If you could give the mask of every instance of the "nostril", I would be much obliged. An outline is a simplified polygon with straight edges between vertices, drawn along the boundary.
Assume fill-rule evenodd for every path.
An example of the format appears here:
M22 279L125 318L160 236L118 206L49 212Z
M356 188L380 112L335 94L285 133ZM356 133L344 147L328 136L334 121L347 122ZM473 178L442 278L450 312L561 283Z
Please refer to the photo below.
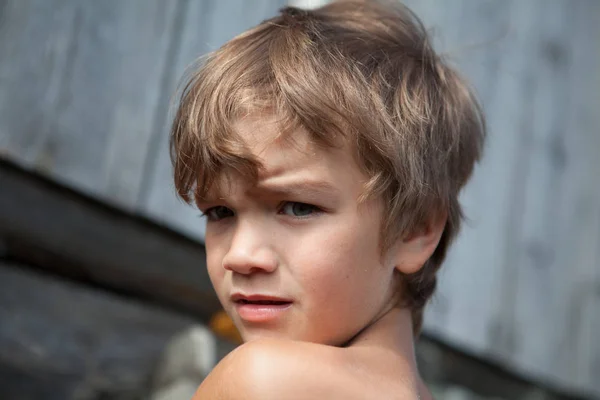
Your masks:
M278 263L277 258L271 253L264 251L256 251L250 254L238 252L239 253L230 253L223 258L222 265L223 269L244 275L249 275L257 273L270 273L277 269Z

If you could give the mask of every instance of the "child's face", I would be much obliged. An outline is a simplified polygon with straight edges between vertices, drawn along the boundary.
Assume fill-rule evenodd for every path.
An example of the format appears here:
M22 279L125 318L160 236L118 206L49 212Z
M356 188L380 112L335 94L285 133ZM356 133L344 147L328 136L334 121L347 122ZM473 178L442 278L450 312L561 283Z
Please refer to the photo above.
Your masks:
M335 345L344 343L388 309L394 301L394 264L381 257L379 242L381 207L379 200L369 200L359 205L357 200L361 194L366 177L360 170L348 148L319 148L311 143L307 134L302 131L294 132L294 143L274 139L277 135L277 126L269 119L246 118L236 124L239 133L253 152L265 164L257 185L251 185L232 174L230 183L219 193L212 193L208 202L198 205L208 216L206 242L208 270L219 299L232 318L245 341L263 337L277 337ZM268 300L277 302L269 305Z

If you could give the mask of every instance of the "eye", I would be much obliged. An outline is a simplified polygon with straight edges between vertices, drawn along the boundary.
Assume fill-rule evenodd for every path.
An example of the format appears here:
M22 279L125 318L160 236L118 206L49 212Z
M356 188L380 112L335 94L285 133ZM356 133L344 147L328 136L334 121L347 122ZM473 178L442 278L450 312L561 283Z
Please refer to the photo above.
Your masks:
M209 209L202 214L207 217L208 221L218 221L230 217L234 216L234 211L224 206L217 206Z
M321 210L317 207L310 204L298 202L287 202L280 208L280 213L290 216L298 218L307 217Z

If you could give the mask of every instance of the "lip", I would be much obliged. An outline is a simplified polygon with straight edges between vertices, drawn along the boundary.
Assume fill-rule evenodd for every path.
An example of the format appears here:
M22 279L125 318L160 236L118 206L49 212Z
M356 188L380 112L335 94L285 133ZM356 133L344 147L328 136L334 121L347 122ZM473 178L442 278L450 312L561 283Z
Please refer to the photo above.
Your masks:
M292 300L288 298L271 295L265 294L251 294L235 293L231 295L231 300L235 302L245 301L254 302L262 301L285 302L292 302Z
M240 318L245 322L260 323L272 322L278 319L290 308L293 303L291 299L276 296L261 294L246 294L236 293L231 296L231 299L234 303L235 309ZM262 304L258 302L275 302L270 304Z

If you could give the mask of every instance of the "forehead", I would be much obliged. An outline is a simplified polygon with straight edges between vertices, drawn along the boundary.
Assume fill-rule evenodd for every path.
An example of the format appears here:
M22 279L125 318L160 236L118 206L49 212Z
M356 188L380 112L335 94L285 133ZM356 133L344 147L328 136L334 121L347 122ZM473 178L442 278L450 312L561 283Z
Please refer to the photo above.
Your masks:
M324 166L336 161L342 161L346 153L345 149L331 147L316 143L309 133L301 127L285 127L281 121L269 114L257 114L238 119L233 126L236 133L250 153L260 161L263 167L259 172L259 177L267 176L294 167L307 167L312 164L316 166Z
M283 122L274 117L272 114L261 114L250 115L237 119L233 125L234 130L239 139L248 150L255 156L266 162L275 163L282 157L278 157L279 152L314 155L319 146L312 139L306 130L301 127L286 127Z
M333 146L317 143L306 130L301 127L297 127L290 129L282 129L281 123L275 118L269 115L255 115L238 119L233 125L236 135L252 156L256 158L260 165L257 176L257 181L252 184L247 180L242 181L249 187L292 184L305 183L317 183L323 186L330 186L353 193L358 188L362 188L365 178L353 157L348 145ZM217 182L228 181L227 187L234 181L240 182L241 178L234 173L225 170ZM222 194L224 187L223 183L218 183L215 189Z

